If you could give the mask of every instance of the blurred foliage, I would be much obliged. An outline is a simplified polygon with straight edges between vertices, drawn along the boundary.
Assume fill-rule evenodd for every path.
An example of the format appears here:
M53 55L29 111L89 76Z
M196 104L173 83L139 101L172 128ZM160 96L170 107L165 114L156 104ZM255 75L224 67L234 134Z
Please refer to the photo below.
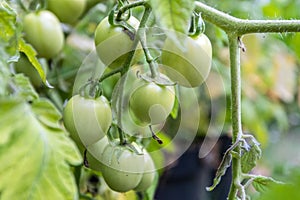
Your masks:
M298 143L300 138L300 69L299 65L300 57L300 33L295 33L267 34L254 34L246 35L241 39L246 48L246 52L241 52L242 82L242 117L244 132L253 134L262 145L263 149L262 159L252 173L271 176L278 180L286 181L294 184L281 185L275 186L260 199L299 199L299 193L294 185L299 185L299 178L292 178L294 174L299 174L299 168L300 164ZM241 0L237 1L230 0L226 1L206 1L209 5L226 12L236 17L247 19L300 19L300 14L298 10L300 2L296 0L269 0L265 1L249 0ZM212 93L213 103L217 102L214 98L219 98L223 95L229 94L230 87L229 70L229 54L227 46L227 39L225 33L210 23L206 23L206 32L213 43L215 64L214 71L210 76L207 82L208 88L219 82L219 77L215 73L221 74L222 80L225 85L225 91L218 88L212 89L212 91L219 91L219 94ZM230 122L229 109L227 109L227 118L223 131L229 130ZM251 196L258 197L259 195L250 189ZM227 101L231 101L228 95Z

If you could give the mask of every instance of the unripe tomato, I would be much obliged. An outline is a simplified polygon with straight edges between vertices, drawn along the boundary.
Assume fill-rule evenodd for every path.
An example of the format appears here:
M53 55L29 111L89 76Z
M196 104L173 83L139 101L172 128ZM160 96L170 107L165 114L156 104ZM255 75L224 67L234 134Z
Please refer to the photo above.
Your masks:
M63 119L65 127L69 131L71 136L77 144L82 145L86 147L95 143L105 136L112 122L112 114L110 106L108 100L103 96L94 99L83 97L79 95L74 95L68 102L64 109L63 114Z
M71 24L77 21L77 19L81 16L85 9L86 4L86 0L48 0L48 9L54 13L59 19L62 22Z
M17 73L22 73L28 77L33 86L37 87L37 88L42 86L43 84L43 82L38 72L31 63L26 56L27 55L21 54L19 60L14 64L14 68ZM44 69L45 73L47 73L47 69L46 65L42 65L43 69Z
M212 57L212 49L210 41L205 34L201 34L194 37L189 37L187 35L184 39L185 49L180 48L169 38L167 38L163 47L161 58L163 63L166 75L173 81L183 86L188 87L196 87L202 84L205 80L210 72Z
M49 11L44 10L36 13L30 13L24 17L24 27L25 39L35 48L38 53L38 57L43 57L48 59L52 58L58 54L62 50L64 43L64 37L62 29L59 21L53 13Z
M142 178L144 170L144 154L138 154L124 147L120 146L107 145L102 155L103 162L103 166L101 168L102 174L105 181L110 188L115 191L120 192L126 192L135 188L140 182Z
M155 171L156 171L154 163L151 157L147 151L145 149L144 152L144 172L141 180L138 185L133 189L136 191L144 191L148 189L152 184L155 178Z
M104 136L104 137L95 143L87 147L87 159L89 166L89 168L94 170L97 171L101 171L103 166L103 153L107 145L111 145L109 144L109 140L107 136Z
M168 86L158 85L153 82L148 82L141 79L145 83L139 87L134 91L130 97L129 102L129 110L131 114L136 120L137 124L143 125L147 125L152 124L152 125L159 124L165 121L168 116L171 112L175 101L175 92L173 86Z
M113 69L116 68L121 67L125 60L129 52L132 50L133 40L124 30L124 28L120 27L112 26L109 24L108 17L105 17L99 24L96 29L95 34L95 44L97 53L101 61L107 66ZM131 16L127 22L136 29L138 28L139 22L135 17ZM137 59L141 53L137 52L135 54L135 59Z

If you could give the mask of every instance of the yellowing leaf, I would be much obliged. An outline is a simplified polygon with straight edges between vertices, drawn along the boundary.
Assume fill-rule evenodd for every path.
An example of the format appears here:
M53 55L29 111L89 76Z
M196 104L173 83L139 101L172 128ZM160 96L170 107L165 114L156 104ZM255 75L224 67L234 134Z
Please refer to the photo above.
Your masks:
M22 39L20 39L19 42L19 50L25 54L30 62L38 72L43 82L47 87L52 88L52 86L47 82L46 78L46 74L41 65L36 57L37 54L33 47L29 44L28 44Z
M32 105L11 99L0 99L1 112L0 117L0 182L1 200L23 199L38 200L68 199L72 200L77 198L77 189L70 164L77 165L82 162L79 153L74 144L66 135L60 127L58 121L61 116L52 104L47 101L38 101L32 104Z

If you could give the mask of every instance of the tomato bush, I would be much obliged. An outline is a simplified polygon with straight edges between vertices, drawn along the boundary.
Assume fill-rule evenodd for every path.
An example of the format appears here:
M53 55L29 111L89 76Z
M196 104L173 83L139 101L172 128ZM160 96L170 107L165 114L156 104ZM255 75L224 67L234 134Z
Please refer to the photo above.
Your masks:
M299 18L298 3L267 1L258 3L254 1L218 1L215 7L225 10L240 18L266 18L271 20L245 20L233 17L217 10L200 1L174 0L170 1L148 0L83 0L73 1L37 0L15 1L2 0L0 4L0 163L0 182L1 200L22 199L38 200L47 197L54 199L121 199L132 200L137 198L150 199L160 199L155 192L156 187L162 187L161 181L168 179L184 159L178 159L191 144L197 152L192 153L197 164L209 139L204 137L218 136L223 133L233 136L232 147L226 151L223 158L208 153L214 162L211 170L211 163L203 162L210 171L218 170L216 180L197 180L200 186L193 184L197 191L202 188L201 195L208 183L214 183L208 190L213 190L224 174L232 174L232 191L224 191L229 199L245 199L253 193L245 187L251 184L257 192L263 193L262 189L277 181L269 177L255 175L258 169L264 169L265 175L275 173L277 178L285 176L281 170L286 166L294 166L297 155L297 145L290 145L295 139L289 135L280 136L279 132L297 132L300 122L297 112L299 107L298 77L299 35L287 33L299 30L299 20L281 21L269 19L278 16L292 19ZM268 140L277 145L278 155L272 148L267 157L279 156L285 152L291 157L277 158L281 164L265 166L264 162L258 163L262 150L268 149ZM276 35L259 37L253 33L270 32L285 32L280 38ZM182 189L170 193L181 199L179 194L185 194ZM284 146L278 143L287 138L291 139ZM297 200L294 189L288 196ZM132 49L134 38L138 45L137 49ZM82 92L89 86L89 95ZM223 164L217 169L217 163L222 160ZM202 196L215 196L216 192ZM180 183L176 181L175 185L181 189ZM200 29L206 20L210 22ZM218 141L213 149L219 149ZM230 186L216 188L224 190ZM189 174L193 173L188 165ZM200 147L199 141L204 142Z
M25 39L38 51L38 56L43 57L48 59L52 58L58 54L62 50L64 43L64 35L59 21L55 15L49 11L43 10L35 13L30 13L24 17L24 29Z

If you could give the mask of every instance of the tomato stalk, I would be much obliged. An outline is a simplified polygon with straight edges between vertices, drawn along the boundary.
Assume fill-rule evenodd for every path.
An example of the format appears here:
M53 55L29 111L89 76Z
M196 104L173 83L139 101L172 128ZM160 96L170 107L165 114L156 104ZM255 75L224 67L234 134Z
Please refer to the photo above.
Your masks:
M232 144L240 141L243 135L242 131L241 112L241 84L240 61L240 56L239 39L237 35L233 34L228 34L229 44L230 56L231 78L231 104L232 132L233 132L232 137ZM243 191L243 187L241 184L241 158L240 160L241 152L241 143L237 143L239 144L233 149L233 153L237 156L233 156L232 161L232 175L233 179L232 181L228 199L231 200L236 197L238 191L240 191L243 200L246 198Z
M280 33L285 32L300 32L300 20L256 20L240 19L232 16L213 8L202 3L196 0L195 5L195 9L201 12L204 19L214 24L222 29L228 33L234 33L237 35L241 36L245 34L254 33L259 33L276 32Z

